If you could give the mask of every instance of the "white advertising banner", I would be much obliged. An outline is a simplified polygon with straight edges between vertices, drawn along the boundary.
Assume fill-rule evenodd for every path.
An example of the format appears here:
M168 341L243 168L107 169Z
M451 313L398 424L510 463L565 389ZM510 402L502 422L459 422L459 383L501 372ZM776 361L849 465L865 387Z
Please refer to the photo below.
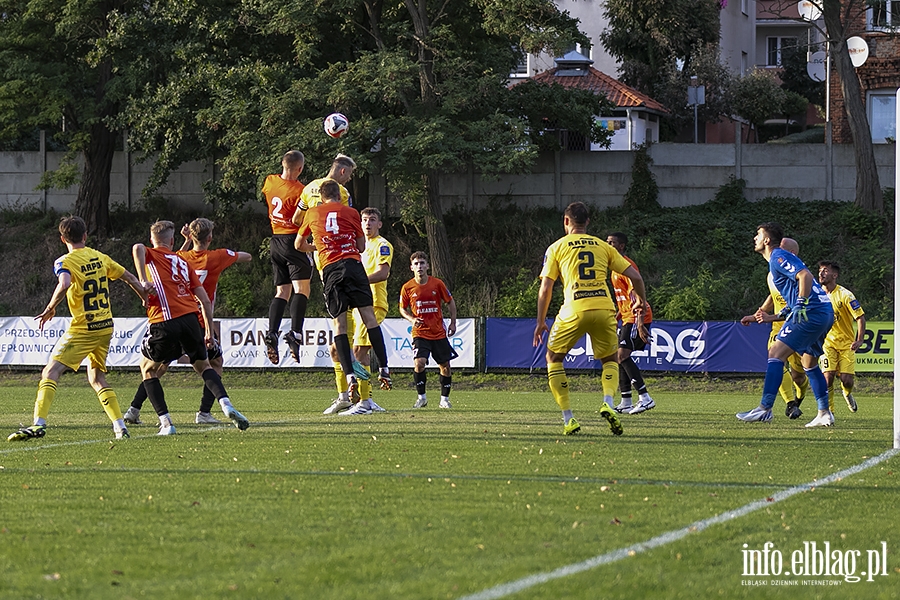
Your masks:
M329 319L309 318L304 321L304 336L299 364L293 360L285 343L280 341L281 359L279 365L272 365L268 360L263 339L268 325L268 319L222 319L216 321L226 367L251 368L263 368L332 367L329 349L333 337ZM68 317L53 318L41 331L34 317L0 317L0 365L41 366L47 363L56 343L64 333L70 321ZM140 345L148 324L145 318L116 318L107 364L112 367L138 367L140 360ZM402 319L388 319L382 324L390 365L397 367L411 367L413 359L412 342L409 323ZM475 319L458 319L458 332L449 340L460 357L453 361L453 366L475 367ZM186 357L177 362L187 365Z

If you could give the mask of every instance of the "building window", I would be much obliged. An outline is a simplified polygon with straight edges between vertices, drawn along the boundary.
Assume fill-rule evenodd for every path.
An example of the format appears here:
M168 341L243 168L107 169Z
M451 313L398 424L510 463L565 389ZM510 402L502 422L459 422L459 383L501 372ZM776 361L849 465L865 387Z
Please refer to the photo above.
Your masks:
M872 30L890 29L900 26L900 0L869 0L867 11L867 29Z
M896 100L896 90L876 90L868 93L867 100L867 114L871 130L873 143L887 143L896 141L896 124L895 120Z
M773 67L782 65L782 53L785 49L798 47L798 38L794 37L767 37L767 66Z
M525 78L529 76L529 63L531 59L530 55L519 48L514 50L519 53L520 59L516 66L510 74L510 78Z
M741 52L740 76L742 77L746 75L748 71L748 67L749 59L747 52Z

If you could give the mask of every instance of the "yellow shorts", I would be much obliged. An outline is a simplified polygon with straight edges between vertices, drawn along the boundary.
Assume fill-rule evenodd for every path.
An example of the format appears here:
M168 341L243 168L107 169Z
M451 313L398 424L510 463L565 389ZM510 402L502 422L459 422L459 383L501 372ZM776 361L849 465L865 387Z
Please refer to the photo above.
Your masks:
M348 326L348 331L352 332L351 344L355 346L369 347L371 344L365 324L359 315L358 309L354 309L348 316ZM379 325L386 319L387 310L382 308L374 308L375 317Z
M847 374L855 374L855 354L849 347L845 349L840 350L826 344L823 349L824 353L819 359L821 368L823 372L837 372Z
M77 372L85 357L90 358L90 365L106 373L106 360L114 329L108 328L100 331L67 330L57 343L52 354L51 358Z
M583 335L590 334L594 357L598 359L610 356L616 353L618 346L616 327L615 311L599 309L589 310L578 313L566 310L564 306L553 323L547 342L548 350L558 354L564 354L571 350Z

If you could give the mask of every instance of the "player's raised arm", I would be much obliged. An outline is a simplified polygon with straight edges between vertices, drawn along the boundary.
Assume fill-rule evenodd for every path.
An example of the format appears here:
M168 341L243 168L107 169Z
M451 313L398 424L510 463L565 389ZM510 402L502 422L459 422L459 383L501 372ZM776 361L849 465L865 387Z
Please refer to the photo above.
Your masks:
M45 309L40 314L35 317L35 320L39 320L39 329L43 329L44 325L55 316L55 310L59 303L66 297L66 293L71 285L71 276L68 271L59 272L57 285Z

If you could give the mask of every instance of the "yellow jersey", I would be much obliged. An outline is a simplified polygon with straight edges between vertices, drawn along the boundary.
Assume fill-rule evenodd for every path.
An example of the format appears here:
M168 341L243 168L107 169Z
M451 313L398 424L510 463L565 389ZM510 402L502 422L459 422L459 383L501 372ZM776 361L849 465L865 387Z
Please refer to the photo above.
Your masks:
M370 275L376 271L381 264L386 264L390 267L392 263L394 252L392 244L383 237L379 236L372 239L367 238L365 251L361 254L361 260L364 266L366 273ZM370 284L373 296L373 307L388 310L388 299L387 280Z
M825 344L838 349L849 349L851 344L856 340L856 332L854 332L854 326L856 319L865 314L854 294L849 290L837 284L834 289L828 293L834 312L834 323L826 337Z
M114 327L109 300L109 281L119 279L125 272L124 267L103 253L88 247L74 249L57 259L54 264L54 273L57 277L64 272L71 276L71 284L66 293L67 301L72 320L70 324L70 330L95 331Z
M567 234L548 247L544 257L544 263L540 276L555 280L561 280L564 287L564 303L561 311L581 311L599 309L615 311L615 307L607 285L607 279L611 270L622 274L631 265L622 255L605 241L587 234Z
M773 314L778 315L786 306L786 302L781 294L776 287L771 272L769 272L767 276L767 283L770 294L773 301ZM783 321L775 321L771 324L773 334L777 334L780 330L784 323Z

